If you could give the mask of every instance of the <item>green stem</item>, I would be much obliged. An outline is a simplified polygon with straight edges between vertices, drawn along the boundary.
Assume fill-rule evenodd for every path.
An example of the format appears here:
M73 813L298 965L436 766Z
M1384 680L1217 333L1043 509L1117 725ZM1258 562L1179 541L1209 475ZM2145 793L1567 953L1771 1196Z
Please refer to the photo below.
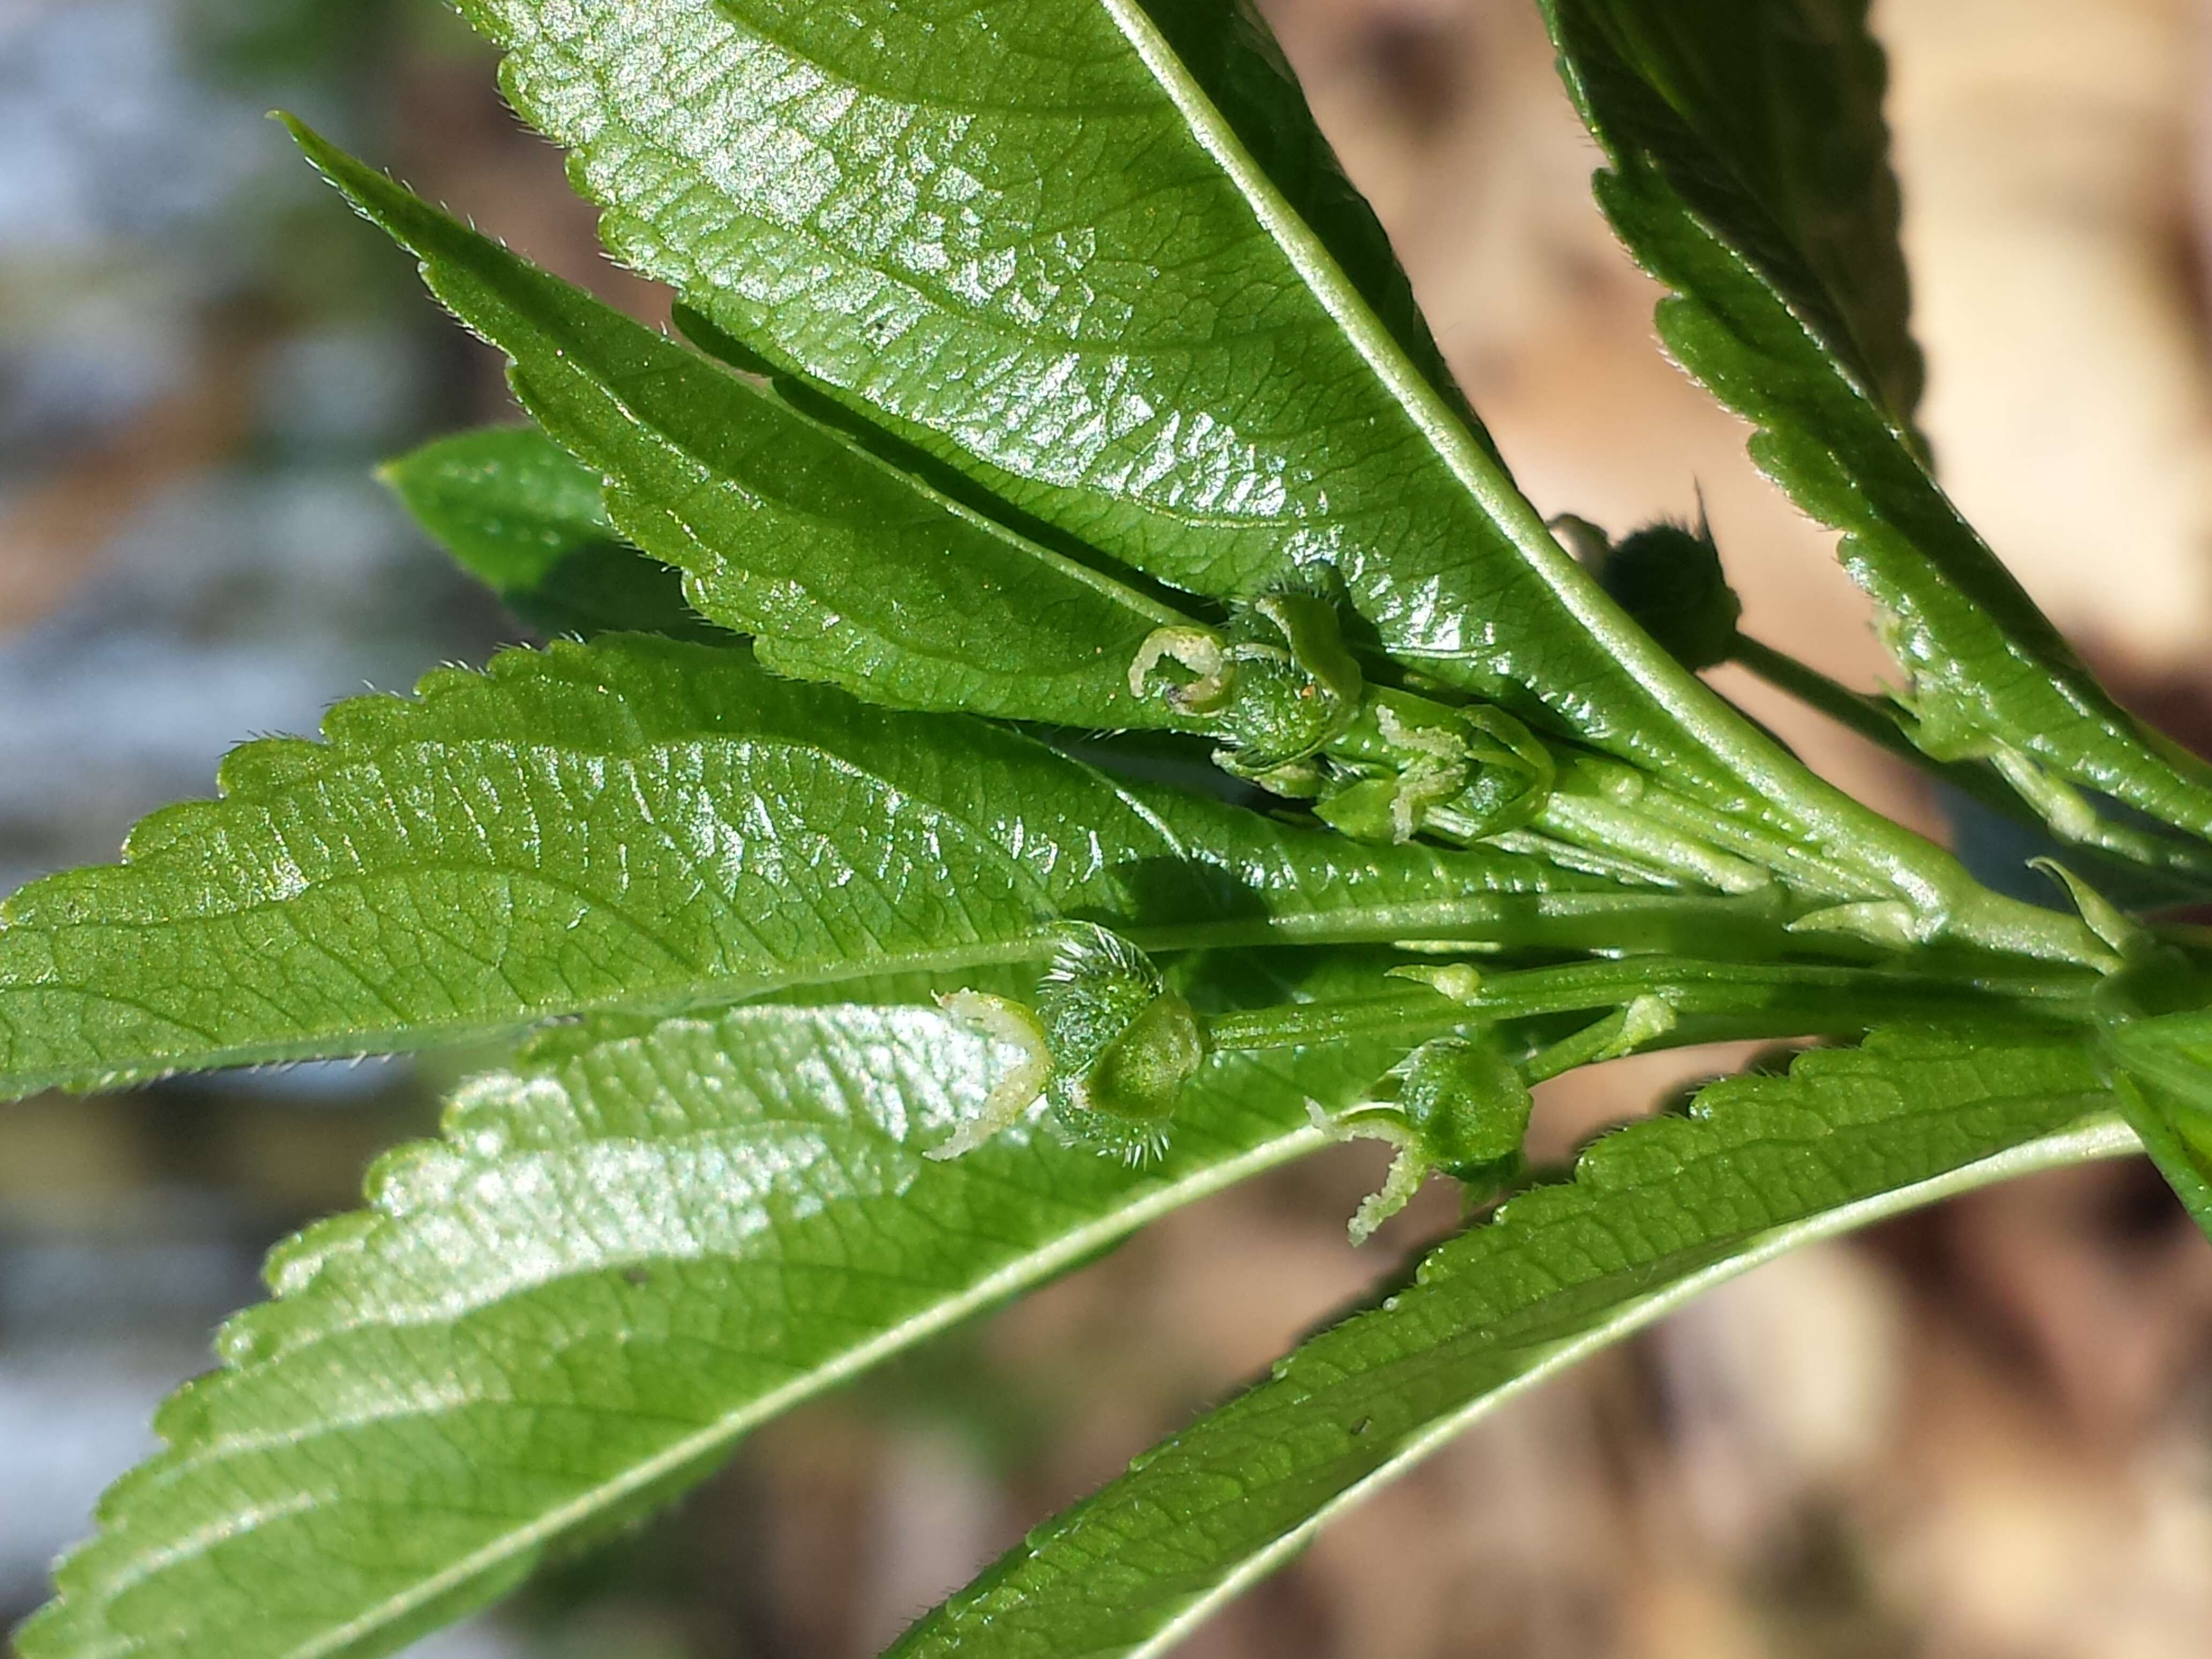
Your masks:
M1598 848L1522 829L1481 838L1465 829L1466 821L1446 808L1432 812L1430 823L1445 837L1463 845L1480 843L1500 850L1524 854L1570 870L1595 875L1633 887L1674 889L1680 886L1679 877L1674 872L1613 849Z
M1776 825L1793 845L1808 842L1859 878L1858 899L1899 898L1910 905L1925 933L2049 959L2100 964L2110 958L2089 929L2069 918L1988 894L1946 851L1889 820L1814 774L1635 624L1573 558L1511 478L1501 459L1416 370L1310 228L1291 208L1239 138L1179 69L1164 38L1135 0L1109 0L1109 10L1253 205L1263 229L1273 237L1455 475L1477 500L1575 625L1581 627L1650 698L1649 716L1675 729L1683 753L1711 757L1741 798L1714 805ZM1472 690L1480 680L1454 652L1428 658L1400 646L1393 659Z
M1826 900L1842 909L1886 900L1904 906L1912 937L1924 943L1941 936L1981 948L2102 969L2112 965L2111 952L2078 918L1997 894L1980 886L1949 852L1862 806L1863 830L1847 850L1830 841L1816 850L1785 830L1773 829L1763 799L1723 811L1681 794L1624 763L1580 751L1562 763L1560 784L1532 827L1559 841L1651 866L1668 876L1723 892L1749 893L1771 873L1804 896ZM1781 654L1746 641L1743 649L1820 700L1819 706L1872 732L1880 716L1871 703ZM1449 719L1446 708L1401 690L1382 691L1408 725ZM1346 735L1341 757L1368 764L1389 763L1361 723ZM1449 836L1453 821L1448 807L1428 813L1430 822ZM1889 866L1884 880L1871 884L1866 876L1870 855ZM1891 723L1890 740L1911 745Z
M1964 775L1974 769L1936 761L1911 741L1895 717L1878 699L1853 690L1785 653L1738 633L1729 659L1881 748L1957 784L1960 788L1987 787L1993 782L1985 772L1978 774L1978 783L1971 787Z
M1852 872L1744 818L1717 812L1623 764L1594 756L1578 755L1562 763L1559 786L1538 824L1567 837L1620 836L1626 850L1652 860L1680 860L1686 874L1692 853L1714 866L1716 874L1703 879L1723 891L1739 891L1778 876L1802 893L1832 902L1866 898L1864 884Z
M1635 1041L1628 1036L1630 1010L1623 1009L1605 1018L1588 1025L1564 1039L1541 1047L1522 1064L1522 1074L1531 1086L1577 1069L1642 1048L1669 1046L1677 1024L1672 1019Z
M2044 775L2023 757L2008 765L1982 761L1942 761L1929 755L1913 741L1904 716L1879 698L1856 692L1784 653L1739 634L1730 659L1761 679L2006 818L2130 867L2132 872L2149 872L2172 879L2178 894L2197 894L2212 876L2212 854L2169 837L2117 825L2096 812L2072 786Z
M1465 994L1451 996L1425 988L1382 992L1370 997L1237 1011L1213 1017L1208 1030L1212 1047L1237 1050L1309 1046L1366 1036L1431 1036L1468 1026L1620 1008L1642 997L1656 997L1680 1015L1697 1018L1695 1041L1722 1040L1729 1035L1848 1036L1887 1022L1999 1015L2087 1025L2096 1019L2090 1000L2098 980L2089 974L1991 972L1956 976L1825 965L1728 963L1661 957L1571 963L1481 975Z
M1735 858L1601 793L1579 793L1563 789L1553 793L1534 822L1535 829L1573 845L1598 852L1621 854L1659 870L1673 878L1725 893L1748 893L1772 884L1773 873L1758 864Z
M1675 893L1565 892L1542 894L1462 894L1318 914L1273 916L1178 927L1117 924L1117 928L1146 951L1280 945L1369 944L1480 954L1662 953L1728 960L1765 960L1807 952L1807 940L1787 932L1790 913L1778 890L1736 896ZM1023 951L1029 957L1048 953L1053 942L1042 937Z

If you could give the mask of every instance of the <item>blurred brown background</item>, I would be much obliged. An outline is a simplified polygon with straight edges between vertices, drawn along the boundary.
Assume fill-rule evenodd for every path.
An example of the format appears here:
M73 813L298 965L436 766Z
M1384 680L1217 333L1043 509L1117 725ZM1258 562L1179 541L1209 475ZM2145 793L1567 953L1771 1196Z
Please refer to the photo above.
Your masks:
M171 795L204 792L222 746L261 730L306 728L329 700L520 635L416 541L367 479L368 464L435 430L505 410L496 364L434 317L402 261L313 186L258 112L286 104L563 272L650 316L665 302L603 260L550 152L505 116L483 53L427 0L0 0L0 881L112 853L131 817ZM1494 1418L1322 1540L1186 1650L1193 1655L1620 1659L2195 1659L2212 1650L2212 1255L2142 1167L2040 1179L1779 1262ZM1881 0L1935 444L1951 490L2122 692L2185 735L2212 727L2212 378L2204 276L2212 246L2212 16L2194 0ZM1341 1223L1380 1171L1357 1146L1198 1207L1049 1291L764 1433L673 1517L551 1575L512 1609L425 1646L453 1656L864 1656L1035 1521L1240 1381L1455 1218L1439 1190L1355 1254ZM1863 609L1816 534L1750 471L1741 434L1655 351L1649 286L1620 256L1587 199L1592 153L1564 103L1529 0L1275 0L1267 8L1350 171L1374 198L1470 392L1538 504L1624 529L1706 501L1755 632L1863 685L1883 672ZM101 1483L141 1454L151 1402L192 1369L272 1237L352 1198L374 1149L428 1127L451 1066L328 1068L179 1084L116 1100L43 1100L0 1115L0 1617L27 1610ZM1554 1153L1717 1058L1611 1066L1551 1094L1538 1133ZM1913 823L1939 828L1942 804L1832 732L1733 685L1832 773Z

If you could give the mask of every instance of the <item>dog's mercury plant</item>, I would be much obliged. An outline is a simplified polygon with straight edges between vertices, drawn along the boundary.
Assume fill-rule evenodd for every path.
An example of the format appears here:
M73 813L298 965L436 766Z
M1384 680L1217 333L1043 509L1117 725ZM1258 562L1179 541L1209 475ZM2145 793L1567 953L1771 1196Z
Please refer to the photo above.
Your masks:
M425 526L555 641L332 710L319 740L254 742L224 764L220 793L142 823L119 862L24 888L0 927L0 1081L10 1093L114 1086L179 1071L519 1036L511 1064L460 1089L440 1139L386 1156L359 1212L319 1224L274 1254L268 1301L223 1328L219 1366L162 1408L163 1450L117 1486L20 1642L24 1658L351 1656L392 1650L684 1489L757 1423L1067 1267L1172 1208L1354 1133L1397 1148L1390 1181L1351 1222L1360 1237L1431 1175L1465 1182L1472 1216L1394 1293L1308 1342L921 1618L893 1651L978 1659L1156 1653L1486 1407L1779 1250L2015 1173L2147 1149L2200 1219L2212 1221L2212 935L2160 918L2212 890L2212 771L2120 712L1930 478L1865 0L1541 0L1569 90L1603 151L1597 191L1622 239L1662 283L1666 348L1752 428L1758 461L1840 544L1899 660L1899 690L1863 697L1747 637L1705 529L1546 523L1454 385L1370 212L1346 183L1260 26L1224 0L465 0L523 118L566 149L615 256L673 289L680 339L623 318L297 126L300 144L357 211L404 246L457 319L506 354L526 423L445 440L386 471ZM1825 784L1697 677L1734 659L2048 834L2051 903L1988 890L1947 852ZM1746 1037L1806 1042L1792 1066L1723 1081L1547 1171L1521 1153L1533 1083L1636 1050Z

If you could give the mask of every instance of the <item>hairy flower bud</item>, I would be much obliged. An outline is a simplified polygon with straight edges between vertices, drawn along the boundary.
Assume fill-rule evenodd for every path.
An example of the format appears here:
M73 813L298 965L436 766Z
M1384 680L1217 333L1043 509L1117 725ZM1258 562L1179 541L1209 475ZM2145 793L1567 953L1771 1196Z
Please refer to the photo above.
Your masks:
M1493 1036L1486 1031L1473 1036L1442 1038L1423 1045L1403 1064L1398 1103L1427 1164L1474 1187L1495 1188L1516 1174L1533 1104L1528 1085Z
M1315 754L1343 732L1358 712L1365 684L1361 671L1342 643L1335 607L1313 594L1291 592L1267 596L1231 608L1231 652L1237 665L1237 690L1224 714L1221 727L1227 742L1216 760L1226 769L1249 777L1268 774Z
M1045 1089L1058 1125L1073 1139L1133 1163L1155 1156L1164 1147L1166 1129L1180 1091L1204 1061L1206 1043L1195 1014L1183 996L1169 988L1156 965L1127 939L1091 924L1077 924L1040 986L1036 1011L1052 1054L1052 1071Z
M1128 672L1132 694L1161 699L1186 714L1206 717L1221 741L1216 763L1279 793L1305 794L1318 787L1322 774L1307 761L1340 735L1359 712L1364 684L1361 670L1342 643L1334 605L1317 594L1293 591L1232 604L1228 621L1219 631L1187 623L1156 629L1143 643Z
M1354 1245L1364 1243L1382 1223L1406 1206L1431 1172L1442 1171L1466 1184L1475 1195L1490 1195L1517 1179L1525 1167L1522 1147L1534 1103L1523 1073L1506 1054L1494 1031L1478 1027L1466 1035L1437 1038L1420 1046L1382 1080L1376 1098L1333 1119L1310 1105L1316 1127L1336 1138L1371 1137L1398 1149L1383 1186L1364 1201L1348 1224L1348 1236Z
M1664 522L1638 529L1593 560L1600 585L1662 647L1686 667L1698 672L1728 660L1735 650L1741 604L1725 575L1708 526L1701 520L1697 528Z

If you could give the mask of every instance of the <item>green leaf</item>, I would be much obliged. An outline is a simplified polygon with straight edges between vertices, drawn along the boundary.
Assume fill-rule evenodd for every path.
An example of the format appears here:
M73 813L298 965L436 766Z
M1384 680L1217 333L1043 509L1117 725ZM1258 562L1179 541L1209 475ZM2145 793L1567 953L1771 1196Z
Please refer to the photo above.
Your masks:
M2156 1079L2123 1073L2115 1079L2115 1091L2129 1123L2168 1183L2201 1230L2212 1237L2212 1119L2203 1100L2176 1092Z
M1919 373L1905 328L1905 291L1895 241L1896 193L1883 154L1881 55L1865 30L1865 0L1725 0L1690 7L1655 0L1542 0L1569 88L1610 163L1597 194L1624 241L1674 295L1659 307L1659 331L1671 352L1723 403L1753 423L1753 456L1809 514L1842 532L1844 566L1882 610L1887 639L1911 679L1914 738L1937 759L1995 758L2021 787L2049 796L2053 780L2095 789L2198 836L2212 836L2212 771L2122 713L1927 473L1909 424Z
M763 672L744 653L629 635L500 655L484 674L448 668L425 678L416 702L376 696L341 703L325 721L325 743L272 739L238 750L222 769L222 799L167 808L133 832L123 862L36 881L0 907L0 1094L124 1082L176 1069L423 1046L585 1010L666 1012L797 984L1045 957L1065 916L1100 920L1151 948L1340 939L1492 938L1502 946L1683 948L1682 928L1723 947L1747 925L1772 943L1771 912L1663 893L1638 894L1504 853L1367 848L1213 801L1117 781L1012 732L952 717L893 714Z
M684 601L677 574L624 544L602 508L600 476L582 466L535 427L485 428L439 440L380 468L380 475L422 526L462 566L489 586L517 616L548 636L637 631L726 644L729 635L703 621Z
M1083 724L1207 726L1238 750L1268 721L1266 676L1241 673L1235 707L1200 717L1182 700L1137 696L1135 671L1160 624L1188 622L1121 584L975 516L757 386L731 376L461 227L295 124L302 145L364 213L417 252L433 287L458 313L515 356L517 392L554 434L612 481L608 501L616 524L647 550L690 570L689 597L707 615L762 634L762 659L781 672L832 680L874 702ZM1977 891L1946 854L1836 795L1789 762L1768 781L1776 798L1802 786L1856 816L1840 866L1766 833L1747 843L1786 874L1830 900L1856 897L1864 882L1890 881L1917 901L1922 935L1944 931L2049 956L2080 952L2065 923ZM1291 696L1300 729L1319 704Z
M1299 1347L1262 1382L1135 1461L1127 1474L1047 1524L923 1620L890 1651L900 1659L1060 1659L1161 1652L1222 1601L1290 1557L1328 1516L1407 1468L1498 1401L1656 1318L1698 1291L1789 1248L1980 1183L2048 1164L2135 1150L2133 1137L2111 1119L2082 1120L2112 1109L2094 1048L2022 1028L1878 1033L1862 1049L1810 1051L1784 1077L1739 1077L1706 1089L1687 1115L1662 1117L1606 1136L1583 1153L1571 1183L1531 1190L1429 1255L1413 1285Z
M2212 1237L2212 1013L2199 1010L2117 1023L2107 1033L2107 1043L2119 1066L2115 1087L2130 1123L2199 1226Z
M431 289L459 319L510 356L516 394L551 436L610 483L605 506L611 525L653 556L686 572L689 599L705 616L758 638L761 659L779 672L833 682L879 703L1110 728L1193 725L1164 700L1133 695L1129 670L1147 635L1182 615L963 509L787 403L515 257L295 125L301 147L363 214L418 256Z
M828 8L781 0L642 0L617 7L464 0L463 11L505 49L504 84L518 111L572 152L572 176L605 210L602 233L618 256L676 286L688 304L775 370L813 385L1059 532L1173 586L1218 597L1249 597L1332 569L1363 623L1347 635L1443 682L1498 700L1662 773L1711 804L1818 842L1878 893L1905 891L1940 927L1963 879L1948 861L1811 778L1625 619L1557 542L1421 362L1396 276L1378 277L1381 241L1327 174L1291 164L1318 141L1266 137L1290 102L1280 81L1258 94L1224 7L1118 0L1039 0L1017 8L864 0Z
M1923 362L1910 330L1909 278L1899 239L1900 202L1881 106L1887 77L1883 52L1868 28L1869 0L1708 0L1696 8L1670 7L1650 0L1548 0L1546 6L1571 87L1598 129L1648 153L1688 206L1757 264L1835 356L1901 425L1911 422L1923 386Z
M132 1655L283 1659L385 1653L510 1589L549 1550L593 1536L707 1474L750 1427L908 1346L1073 1266L1154 1217L1318 1146L1302 1101L1346 1103L1397 1053L1370 1041L1270 1057L1218 1056L1188 1088L1166 1158L1140 1172L1019 1128L949 1164L924 1157L980 1104L994 1068L981 1040L930 1007L761 1006L639 1028L612 1022L545 1036L517 1069L468 1085L449 1114L444 1139L389 1155L370 1177L371 1210L322 1223L274 1253L267 1273L276 1299L230 1322L217 1341L223 1368L184 1389L156 1419L168 1448L118 1486L100 1506L101 1534L60 1569L58 1599L20 1633L23 1659ZM1302 993L1240 967L1200 973L1193 994L1212 1003Z
M1316 121L1285 55L1249 0L1146 0L1142 9L1159 36L1276 191L1317 238L1398 347L1487 448L1495 448L1456 386L1380 221L1346 175Z

